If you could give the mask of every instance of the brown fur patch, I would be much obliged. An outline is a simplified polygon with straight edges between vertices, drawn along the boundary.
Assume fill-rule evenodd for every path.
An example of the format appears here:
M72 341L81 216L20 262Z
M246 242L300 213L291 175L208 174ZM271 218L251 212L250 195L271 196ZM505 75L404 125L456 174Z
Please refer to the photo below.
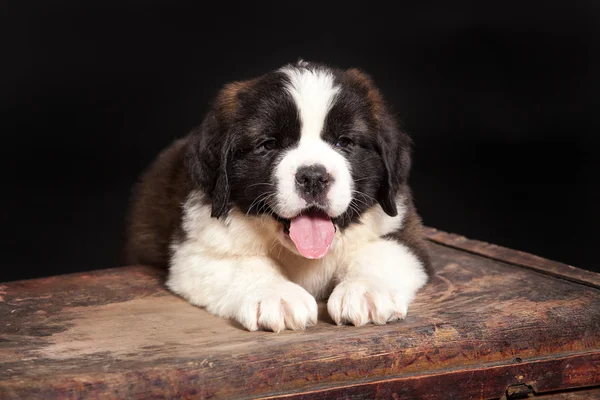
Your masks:
M125 254L127 264L132 265L139 264L166 267L168 263L169 251L169 246L172 240L181 234L181 223L182 205L191 187L191 181L184 160L189 137L178 140L160 154L150 167L143 174L134 188L127 223L127 238Z
M233 82L226 85L219 93L216 100L216 109L218 112L226 117L231 117L236 114L238 103L238 96L240 92L250 89L254 83L255 79L251 80Z
M385 107L383 97L368 75L356 68L353 68L346 71L345 73L349 80L366 91L366 96L368 100L375 118L379 120L385 112Z

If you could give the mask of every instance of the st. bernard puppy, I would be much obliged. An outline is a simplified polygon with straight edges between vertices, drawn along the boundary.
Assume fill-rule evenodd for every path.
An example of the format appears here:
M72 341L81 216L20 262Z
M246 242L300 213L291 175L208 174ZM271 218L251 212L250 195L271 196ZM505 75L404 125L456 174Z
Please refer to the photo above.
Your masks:
M128 225L127 261L132 264L163 265L169 268L167 287L178 295L216 315L236 320L249 330L302 329L317 322L317 300L326 298L329 315L337 324L382 324L404 318L416 293L427 281L428 258L421 222L415 210L407 182L410 166L410 138L398 128L376 87L368 76L357 69L343 70L301 61L251 80L232 83L222 89L200 126L186 137L175 142L154 161L135 188Z

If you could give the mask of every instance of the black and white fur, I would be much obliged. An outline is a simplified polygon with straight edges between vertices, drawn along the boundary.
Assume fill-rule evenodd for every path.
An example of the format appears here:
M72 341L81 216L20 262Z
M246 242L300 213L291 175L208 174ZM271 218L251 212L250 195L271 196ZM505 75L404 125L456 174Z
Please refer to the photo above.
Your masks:
M167 286L175 293L218 316L235 319L249 330L302 329L317 322L317 300L327 299L327 310L336 324L349 323L358 326L369 323L382 324L405 317L410 303L427 280L428 256L422 237L420 220L414 209L407 181L410 165L410 139L396 125L370 78L359 70L341 70L301 61L249 81L229 84L221 92L199 128L164 151L144 175L135 190L129 222L128 254L130 263L165 264L169 267ZM312 260L300 256L285 230L290 219L314 206L326 212L335 224L336 232L330 250L323 258ZM318 202L307 200L298 189L295 176L300 167L322 165L331 179L323 198Z

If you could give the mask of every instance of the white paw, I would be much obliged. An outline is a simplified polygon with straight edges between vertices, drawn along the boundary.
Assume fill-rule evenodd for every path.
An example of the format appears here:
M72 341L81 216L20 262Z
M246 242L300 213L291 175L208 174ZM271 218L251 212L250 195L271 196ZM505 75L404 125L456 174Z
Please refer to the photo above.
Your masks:
M378 325L383 325L390 321L402 319L406 316L410 298L383 282L375 282L367 280L354 280L341 282L333 291L327 303L328 312L332 319L339 325L346 323L350 323L356 326L361 326L371 322Z
M248 330L253 331L260 329L279 332L285 329L302 330L309 326L317 323L318 308L314 297L301 287L291 282L283 282L274 285L244 298L236 319Z

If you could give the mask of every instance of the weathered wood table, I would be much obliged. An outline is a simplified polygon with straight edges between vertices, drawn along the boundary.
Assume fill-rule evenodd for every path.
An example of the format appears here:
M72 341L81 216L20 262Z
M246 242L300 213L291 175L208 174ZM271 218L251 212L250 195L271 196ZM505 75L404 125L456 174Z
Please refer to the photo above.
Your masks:
M164 273L150 268L137 266L0 284L0 398L218 398L426 398L496 398L532 394L564 399L600 397L600 275L492 245L429 229L435 274L430 284L420 292L405 321L379 326L333 326L322 305L320 324L301 332L246 332L231 321L215 318L163 289Z

